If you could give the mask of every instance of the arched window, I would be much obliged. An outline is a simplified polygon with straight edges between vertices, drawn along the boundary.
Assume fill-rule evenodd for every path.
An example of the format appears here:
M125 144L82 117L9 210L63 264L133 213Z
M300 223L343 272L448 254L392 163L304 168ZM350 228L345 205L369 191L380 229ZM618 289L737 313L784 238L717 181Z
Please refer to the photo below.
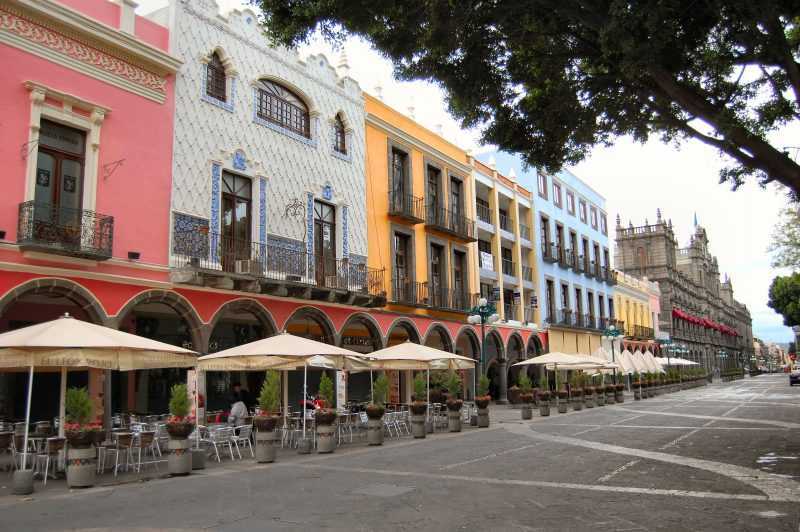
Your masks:
M293 92L281 85L269 80L260 80L260 85L258 89L257 116L262 119L272 122L310 139L309 116L308 108L304 101Z
M346 155L347 153L345 126L340 114L337 114L334 121L334 145L333 147L336 152Z
M214 52L210 60L207 65L206 91L207 95L223 102L227 101L226 75L225 68L217 52Z

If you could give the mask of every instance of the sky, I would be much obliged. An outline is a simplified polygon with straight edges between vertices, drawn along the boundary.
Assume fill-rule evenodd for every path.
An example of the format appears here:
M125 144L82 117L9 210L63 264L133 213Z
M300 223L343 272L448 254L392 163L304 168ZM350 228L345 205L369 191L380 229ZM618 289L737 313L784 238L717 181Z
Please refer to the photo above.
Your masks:
M750 182L734 192L728 185L718 185L718 172L726 163L716 150L694 141L687 141L678 146L653 139L643 145L621 137L611 147L596 147L586 160L569 169L606 198L609 223L612 227L618 213L626 226L629 220L638 225L655 221L657 208L672 221L680 245L686 245L693 230L694 215L707 232L711 253L717 256L722 275L728 274L732 280L735 298L748 306L752 316L754 335L766 341L789 342L794 338L791 329L782 325L782 318L767 306L769 284L775 275L787 273L772 269L767 249L778 212L786 205L785 194L776 187L762 188ZM478 130L464 130L448 115L444 92L428 82L398 82L393 79L391 64L362 40L348 39L343 46L350 68L350 76L358 81L364 91L375 95L380 86L384 101L401 111L414 116L417 121L436 131L440 125L444 138L477 154L495 149L490 146L480 146ZM333 48L322 39L314 39L300 50L301 56L323 52L334 66L339 63L342 50ZM773 144L780 146L799 145L800 124L780 132L773 137ZM146 13L165 5L167 0L139 0L139 13ZM223 12L243 5L239 0L217 0ZM509 168L497 168L502 173L507 173Z

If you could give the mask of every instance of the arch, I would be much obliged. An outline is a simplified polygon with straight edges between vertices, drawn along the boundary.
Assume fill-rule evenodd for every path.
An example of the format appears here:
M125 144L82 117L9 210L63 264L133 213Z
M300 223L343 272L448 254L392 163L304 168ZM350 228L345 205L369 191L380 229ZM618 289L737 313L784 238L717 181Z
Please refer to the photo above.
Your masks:
M372 340L373 344L378 346L377 349L380 349L384 347L384 340L377 322L370 314L359 312L349 316L339 331L337 345L344 347L342 343L344 340L344 334L348 327L356 323L360 323L365 326Z
M525 345L520 334L515 331L510 334L506 347L506 353L508 353L508 359L510 362L525 359L524 345Z
M304 319L313 321L317 323L321 329L323 342L335 345L337 338L335 327L329 317L322 311L316 307L306 306L301 306L294 311L284 322L283 330L287 332L290 322L296 319Z
M408 336L411 341L418 344L421 343L421 336L419 330L416 325L410 318L400 317L395 319L388 328L384 340L383 344L388 345L392 332L396 327L400 327L405 330Z
M527 351L526 358L530 358L544 354L543 344L542 346L541 340L538 335L534 333L529 338L527 346Z
M224 67L226 76L233 76L237 74L233 66L233 62L229 54L224 49L221 45L217 45L206 54L201 57L201 63L207 64L211 62L215 53Z
M257 300L249 298L239 298L227 302L221 305L214 314L208 324L209 331L212 332L220 320L226 312L238 313L247 312L253 314L263 327L269 332L268 335L272 335L278 332L278 328L270 312Z
M263 74L257 76L253 82L253 86L257 88L262 85L261 81L267 81L281 86L288 90L304 103L310 115L319 114L319 111L315 105L313 99L301 88L289 81L283 78L268 74Z
M487 368L490 361L495 359L500 360L505 360L504 344L500 335L495 329L486 334L484 347L485 351ZM489 346L494 347L494 353L490 353Z
M348 132L349 130L345 122L342 117L342 113L339 113L334 116L332 125L333 127L333 149L338 153L346 155L349 149L348 142Z
M458 347L463 337L471 346L475 359L479 359L480 355L480 341L477 334L473 328L469 326L464 326L459 331L456 337L454 345Z
M332 121L340 120L344 127L345 131L353 131L353 125L347 116L343 109L339 109L334 115Z
M126 317L139 305L150 303L162 303L173 309L187 324L194 351L205 352L207 339L204 334L204 330L201 319L192 304L185 298L176 292L153 289L141 292L129 300L110 321L110 325L118 329Z
M434 339L433 335L438 334L443 350L452 353L454 350L454 344L449 332L446 327L439 323L434 323L429 328L424 339L423 344L427 345L429 341L433 341Z
M10 290L0 298L0 316L3 316L9 306L26 295L56 295L66 298L81 308L94 323L101 324L106 324L108 317L101 303L88 289L73 281L61 278L42 278L26 281Z

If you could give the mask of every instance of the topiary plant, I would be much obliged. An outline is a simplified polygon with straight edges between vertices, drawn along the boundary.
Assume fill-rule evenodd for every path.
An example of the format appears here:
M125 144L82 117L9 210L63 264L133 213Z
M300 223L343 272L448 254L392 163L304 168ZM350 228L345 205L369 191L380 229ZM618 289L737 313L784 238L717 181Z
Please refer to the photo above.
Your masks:
M333 383L331 379L330 379L325 371L321 377L319 386L318 391L318 395L324 399L326 408L334 408L335 394Z
M93 405L87 389L84 387L76 388L74 387L67 390L65 400L65 411L66 421L70 423L75 424L81 427L88 423L92 415Z
M422 402L426 402L426 381L424 376L421 372L416 375L413 382L415 401Z
M461 379L455 371L450 371L445 381L445 386L450 395L450 399L455 399L459 396L461 392L462 384Z
M171 389L171 395L169 403L169 408L170 412L175 418L182 419L189 415L190 409L190 403L188 389L186 384L174 384Z
M532 392L532 382L526 373L522 372L519 376L518 381L518 385L522 393L526 394Z
M379 376L373 383L373 404L383 407L388 397L389 381L385 373Z
M543 372L540 378L539 382L539 386L542 391L548 391L549 393L549 381L545 372Z
M262 385L258 399L259 407L263 413L268 415L279 411L281 403L281 378L280 373L276 370L268 370L264 381Z
M487 396L489 393L490 382L488 377L485 373L479 377L477 393L478 396Z

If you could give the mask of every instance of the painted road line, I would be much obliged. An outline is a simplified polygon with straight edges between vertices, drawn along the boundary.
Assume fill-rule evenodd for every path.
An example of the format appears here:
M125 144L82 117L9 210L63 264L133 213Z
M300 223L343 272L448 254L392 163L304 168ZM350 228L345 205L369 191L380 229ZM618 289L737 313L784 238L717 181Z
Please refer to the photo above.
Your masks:
M694 414L685 414L673 412L645 411L621 407L617 410L622 410L627 412L636 413L681 417L721 421L730 421L746 423L761 424L775 426L790 429L800 429L800 424L796 423L777 421L773 420L746 418L725 418L718 416L713 416Z
M641 461L639 459L635 459L619 467L610 473L599 478L598 481L601 482L606 482L618 474L635 465Z

